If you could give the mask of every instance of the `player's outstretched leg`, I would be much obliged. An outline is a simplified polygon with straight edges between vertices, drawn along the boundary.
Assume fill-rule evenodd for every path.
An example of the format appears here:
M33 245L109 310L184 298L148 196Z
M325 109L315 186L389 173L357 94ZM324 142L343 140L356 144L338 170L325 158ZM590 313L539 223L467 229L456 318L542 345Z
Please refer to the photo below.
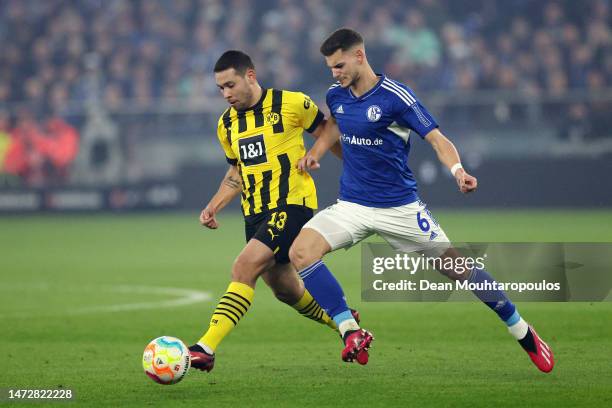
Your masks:
M273 253L266 245L252 238L235 261L232 270L232 280L225 293L221 298L211 317L208 329L196 344L189 348L192 358L192 367L204 371L211 371L214 365L214 354L216 349L221 342L234 328L250 308L254 297L254 289L257 278L274 262Z
M343 290L331 272L320 258L331 249L326 240L317 232L311 229L305 228L294 242L290 251L290 257L305 285L314 298L335 322L342 337L345 346L341 354L343 361L350 362L356 361L364 366L370 360L368 351L373 340L371 333L361 329L352 312L347 305Z
M366 365L369 359L369 355L368 351L373 340L372 334L360 328L359 324L355 318L355 314L348 306L342 288L331 272L321 259L299 272L306 286L333 319L337 326L345 346L341 354L342 360L346 362L350 362L357 361L359 364Z
M541 339L535 331L520 315L516 307L510 300L502 290L488 289L486 290L474 290L473 293L484 303L495 312L508 327L509 332L519 343L539 370L546 373L550 372L553 368L555 363L553 353L549 346ZM484 269L473 268L468 278L468 282L477 284L485 288L493 287L496 282L494 278Z
M472 291L474 295L498 315L501 320L506 324L511 335L516 339L538 369L546 373L551 371L555 364L552 351L548 345L539 337L533 329L521 316L515 306L501 289L497 289L498 283L485 269L474 268L466 273L464 270L459 271L452 268L446 269L438 267L439 272L454 280L466 281L476 288ZM465 265L465 262L460 263L454 261L458 258L464 258L456 248L449 247L440 255L442 261L439 265ZM453 258L453 262L447 262L449 258Z
M206 332L195 345L189 347L191 358L191 367L204 371L212 371L215 359L214 353L219 344L236 325L242 317L246 314L252 303L254 296L254 289L248 285L240 282L231 282L226 292L221 298L211 318L208 330Z

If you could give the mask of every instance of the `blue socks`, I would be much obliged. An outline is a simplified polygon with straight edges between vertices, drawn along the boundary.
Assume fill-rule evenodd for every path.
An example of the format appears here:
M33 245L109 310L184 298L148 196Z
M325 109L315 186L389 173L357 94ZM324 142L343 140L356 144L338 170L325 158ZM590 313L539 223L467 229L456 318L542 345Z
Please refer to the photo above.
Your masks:
M321 260L319 260L298 273L304 282L304 284L312 296L334 321L338 327L342 340L347 335L360 328L346 302L342 288L334 276Z
M320 305L335 322L342 337L344 339L346 335L360 328L347 305L343 290L340 285L331 272L321 260L319 260L298 273L304 282L306 288Z
M474 290L473 293L484 303L490 308L505 322L507 326L511 326L517 323L521 318L514 304L510 301L502 290L488 289L481 290ZM474 268L467 282L478 284L485 286L496 282L495 280L486 270Z
M321 259L299 272L299 274L307 289L329 316L333 318L337 325L348 318L352 319L352 315L348 307L342 288L331 272ZM338 317L340 322L336 321Z

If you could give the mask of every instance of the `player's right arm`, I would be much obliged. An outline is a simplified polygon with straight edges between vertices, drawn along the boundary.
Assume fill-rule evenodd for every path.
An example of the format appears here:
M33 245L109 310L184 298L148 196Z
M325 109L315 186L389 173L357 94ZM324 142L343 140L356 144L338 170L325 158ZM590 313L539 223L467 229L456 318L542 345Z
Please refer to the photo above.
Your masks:
M231 133L230 129L226 128L222 115L218 122L217 131L217 137L222 148L225 154L226 160L230 165L216 193L202 211L200 215L200 221L202 225L212 229L218 228L218 224L215 215L242 191L242 181L238 165L238 158L231 147L230 137ZM228 113L227 110L224 115Z
M335 130L329 126L333 126L329 124L330 119L335 125L335 118L331 117L330 118L322 121L322 122L312 134L312 135L316 140L327 132L332 132ZM340 159L343 159L342 148L339 140L340 134L336 124L335 129L338 134L333 136L335 140L332 145L328 149L323 152L323 155L329 149L334 155ZM329 141L324 142L327 144Z
M300 171L307 171L313 169L318 169L320 166L319 161L327 151L333 148L340 148L340 155L341 153L341 149L339 144L340 132L334 117L333 116L321 122L321 123L312 135L316 137L316 142L303 158L299 160L297 166Z
M200 221L202 225L212 229L218 228L218 223L216 219L216 214L237 196L242 190L241 176L240 176L238 168L236 165L230 165L228 170L221 183L218 190L208 204L202 211L200 217Z

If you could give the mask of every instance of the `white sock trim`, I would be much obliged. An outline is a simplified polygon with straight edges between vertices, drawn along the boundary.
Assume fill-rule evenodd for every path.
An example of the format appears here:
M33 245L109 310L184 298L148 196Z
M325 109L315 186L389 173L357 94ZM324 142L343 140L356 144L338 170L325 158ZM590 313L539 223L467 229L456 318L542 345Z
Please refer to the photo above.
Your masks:
M357 330L361 329L357 322L353 319L348 319L342 322L341 322L338 328L339 331L342 337L344 337L344 334L348 331L353 330Z
M508 327L508 329L510 333L516 340L520 340L524 338L526 336L528 329L528 324L524 321L522 317L521 317L519 321L513 325Z
M214 353L214 351L210 347L205 344L201 342L198 342L197 344L202 347L207 354L213 355Z

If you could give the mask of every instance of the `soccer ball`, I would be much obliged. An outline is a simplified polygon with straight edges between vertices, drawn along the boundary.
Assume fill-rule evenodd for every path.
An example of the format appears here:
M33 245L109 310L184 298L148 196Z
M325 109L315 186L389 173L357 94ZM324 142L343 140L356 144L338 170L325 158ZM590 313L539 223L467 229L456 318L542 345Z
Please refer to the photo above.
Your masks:
M188 348L180 339L169 336L162 336L153 340L146 346L143 356L143 367L146 374L153 380L158 383L167 385L177 383L183 379L190 367L190 354Z

